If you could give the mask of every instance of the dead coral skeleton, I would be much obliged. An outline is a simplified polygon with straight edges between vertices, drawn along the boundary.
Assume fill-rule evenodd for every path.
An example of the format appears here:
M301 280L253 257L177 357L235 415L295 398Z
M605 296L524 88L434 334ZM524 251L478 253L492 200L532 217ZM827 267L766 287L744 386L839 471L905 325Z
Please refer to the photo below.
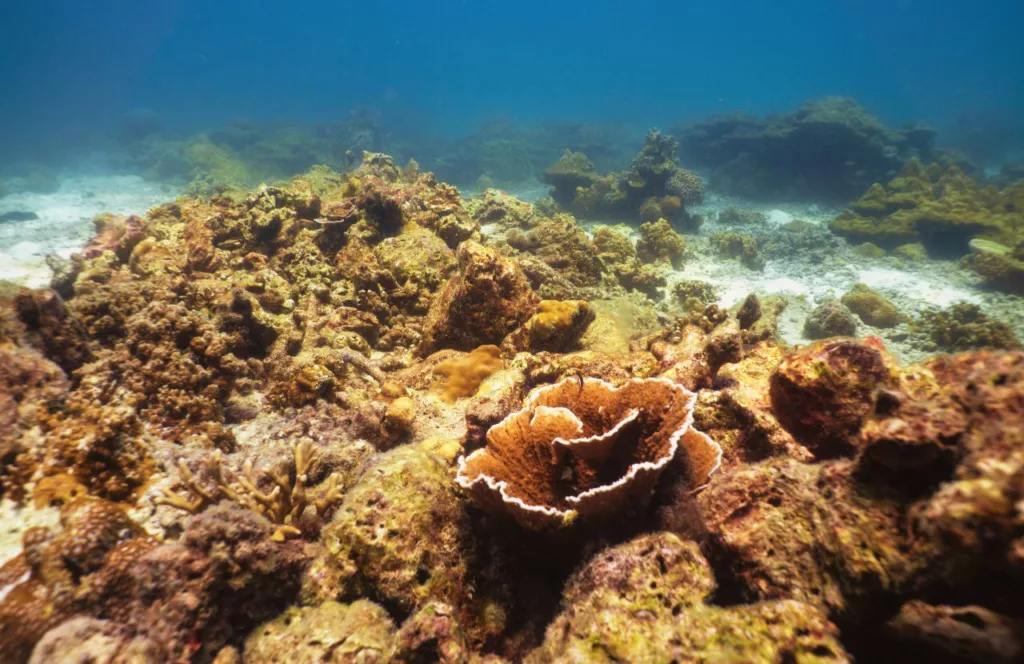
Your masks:
M343 497L339 474L333 472L315 493L309 483L309 472L316 459L316 453L311 442L303 441L293 447L294 463L294 476L286 468L279 466L269 471L256 472L251 461L244 463L243 472L232 477L225 473L224 457L219 451L204 460L204 470L212 481L212 486L204 486L183 460L179 460L179 470L186 494L165 488L155 502L174 507L195 514L223 500L228 500L262 515L278 527L271 538L275 541L282 541L302 534L296 524L307 508L312 507L317 515L322 515ZM267 491L259 487L270 485Z

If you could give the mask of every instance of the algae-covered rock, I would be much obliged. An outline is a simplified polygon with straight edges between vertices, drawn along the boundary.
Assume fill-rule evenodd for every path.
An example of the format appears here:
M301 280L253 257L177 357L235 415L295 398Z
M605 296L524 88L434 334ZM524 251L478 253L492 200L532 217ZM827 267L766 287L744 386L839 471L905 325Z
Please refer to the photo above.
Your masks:
M667 262L678 269L686 252L686 242L671 226L665 219L660 218L656 221L643 223L640 228L641 239L638 241L636 249L640 259L646 262Z
M159 646L147 639L134 634L131 628L120 623L81 616L70 619L46 633L33 650L28 664L45 664L59 662L88 662L92 664L157 664L167 661L166 655Z
M593 163L583 154L566 150L562 157L554 164L544 171L543 181L553 187L552 195L561 205L568 205L576 194L577 188L584 188L589 186L600 177L594 170Z
M892 366L878 338L870 338L864 342L842 339L821 341L799 349L785 358L772 375L770 393L773 412L780 422L798 441L820 457L830 457L853 452L851 440L872 408L874 391L892 382Z
M570 577L563 598L563 611L549 627L543 644L525 659L532 664L552 662L689 662L693 661L740 662L845 662L849 660L838 640L838 631L818 608L795 601L771 602L728 608L705 604L716 586L711 570L695 542L684 541L669 532L642 536L598 554Z
M707 306L715 303L718 299L718 289L710 283L692 279L684 279L675 283L671 289L673 299L686 310L703 309Z
M463 507L446 467L440 459L414 446L403 446L385 453L368 469L348 493L323 533L324 551L313 563L303 583L303 596L309 600L326 600L353 597L373 597L408 612L430 600L438 600L457 604L465 592L466 558L462 538L467 524Z
M810 464L779 456L760 463L746 465L727 473L699 497L717 569L729 570L734 602L791 598L823 608L831 614L857 620L878 611L879 602L907 591L932 560L924 547L916 551L906 534L899 500L875 488L860 486L853 461L845 460Z
M717 214L717 221L722 224L733 225L755 225L764 223L767 219L764 214L756 211L737 208L733 206L729 206Z
M997 289L1012 293L1024 293L1024 239L1015 249L997 242L976 238L969 243L971 254L965 258L966 264L984 279L986 283Z
M749 235L731 232L718 232L711 235L711 246L718 255L730 258L739 259L743 265L751 269L760 270L764 268L764 258L760 253L757 240Z
M837 336L854 336L857 331L857 321L854 315L847 306L835 298L831 297L822 301L811 313L805 321L803 328L804 335L809 339L816 340Z
M865 242L853 248L853 253L864 258L881 258L886 256L886 251L882 248L875 244L870 242Z
M685 230L696 230L703 219L686 213L685 205L702 201L703 195L703 181L696 174L679 167L676 161L676 143L672 138L656 130L651 130L647 135L644 146L634 159L629 170L601 175L594 172L592 165L583 154L566 152L560 160L545 172L544 181L553 185L552 196L561 206L579 217L613 220L626 222L653 221L663 218Z
M956 661L1001 664L1019 662L1024 655L1024 629L1013 619L980 606L972 605L963 606L931 605L919 600L912 600L902 606L898 614L887 625L888 630L898 642L934 661L945 661L952 657Z
M912 262L920 262L928 259L927 250L923 244L919 243L910 243L898 246L892 251L892 255L897 258Z
M370 601L362 599L346 605L333 601L310 607L289 607L282 615L259 626L246 638L243 653L244 661L273 663L319 664L323 663L350 664L370 664L387 661L396 629L387 611Z
M616 276L624 288L641 292L655 298L659 297L659 289L665 286L666 280L654 266L643 264L631 241L621 233L606 227L601 227L594 232L593 243L597 256L612 272Z
M901 318L896 306L864 284L858 283L847 293L842 296L841 302L860 318L863 322L874 327L883 328L890 328L899 325Z
M457 252L458 272L447 284L431 305L424 324L424 338L418 351L425 355L442 348L469 350L484 344L500 344L507 334L527 321L534 313L539 300L516 263L500 256L493 250L473 242L464 242Z
M430 662L437 662L441 664L459 664L471 662L484 661L473 658L466 634L462 630L452 607L441 602L431 602L421 608L403 623L395 636L394 644L387 661L397 664L414 664Z

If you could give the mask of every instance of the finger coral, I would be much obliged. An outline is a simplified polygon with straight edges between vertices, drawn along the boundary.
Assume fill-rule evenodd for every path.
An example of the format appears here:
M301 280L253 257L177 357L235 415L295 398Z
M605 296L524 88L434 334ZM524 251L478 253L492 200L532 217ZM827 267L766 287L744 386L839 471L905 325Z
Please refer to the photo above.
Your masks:
M316 460L317 453L310 441L302 441L293 447L294 463L290 468L274 468L267 472L257 473L250 462L245 465L243 472L232 478L224 473L222 459L219 454L207 460L204 474L213 482L205 487L184 462L179 462L179 472L188 494L165 490L157 501L195 514L222 500L228 500L259 513L277 526L271 539L279 541L302 534L298 527L299 519L307 508L313 508L318 515L324 515L342 496L338 474L333 474L314 492L308 473Z
M486 447L460 459L456 481L485 509L510 516L527 529L543 529L572 523L576 518L608 518L620 513L633 501L643 502L666 466L680 451L687 462L689 487L696 491L705 486L719 464L722 448L691 426L696 395L679 385L664 379L635 379L617 388L599 379L569 379L532 391L521 410L513 413L488 431Z

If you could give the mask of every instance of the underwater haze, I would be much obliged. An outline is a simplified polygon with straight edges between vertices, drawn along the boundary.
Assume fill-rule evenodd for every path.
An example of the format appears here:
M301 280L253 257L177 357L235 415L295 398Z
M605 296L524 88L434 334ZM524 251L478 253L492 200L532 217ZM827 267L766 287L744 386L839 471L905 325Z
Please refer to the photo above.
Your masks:
M467 664L749 663L754 664L1020 664L1024 652L1024 0L473 1L9 0L0 7L0 650L0 664L53 662Z
M920 121L947 124L963 109L1019 109L1023 108L1024 6L1012 0L989 0L980 3L895 0L664 2L543 2L489 3L470 0L426 3L385 0L377 2L166 1L156 2L46 0L34 3L4 3L0 25L0 52L5 90L0 126L3 141L29 151L32 143L114 129L119 116L138 107L157 111L168 127L198 131L236 118L294 123L337 119L354 108L365 108L451 134L465 134L486 117L499 113L524 123L564 120L650 125L726 111L781 112L821 95L850 95L888 122Z

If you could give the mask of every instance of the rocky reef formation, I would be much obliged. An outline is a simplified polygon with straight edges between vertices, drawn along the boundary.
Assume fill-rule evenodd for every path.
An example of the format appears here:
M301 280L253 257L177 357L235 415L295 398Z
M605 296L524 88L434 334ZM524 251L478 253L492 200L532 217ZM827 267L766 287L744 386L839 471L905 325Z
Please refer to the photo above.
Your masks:
M917 242L922 243L930 256L938 258L959 258L969 254L971 240L984 240L1012 248L1022 241L1021 230L1024 226L1024 184L1017 184L1002 190L982 186L955 165L943 166L935 162L926 167L918 159L912 159L902 168L897 176L884 185L876 182L842 214L830 223L832 231L853 241L869 241L886 249ZM978 263L982 275L987 272L993 282L1015 281L1011 275L1002 276L995 265L998 259L990 262L983 258ZM1001 250L991 247L1009 259L1006 270L1012 266L1012 249ZM988 257L992 252L983 251L989 246L981 244L978 251Z
M711 184L716 190L757 200L811 200L843 204L875 183L891 178L908 159L915 157L927 160L935 158L933 143L935 131L922 127L888 128L851 98L827 97L804 105L789 114L759 118L743 114L734 114L711 118L705 122L673 128L672 134L678 139L685 163L711 171Z
M676 155L678 145L674 139L655 130L648 133L644 146L634 159L629 170L602 176L596 172L590 160L582 153L568 151L544 172L542 179L553 188L551 194L555 201L568 211L581 218L629 223L650 222L665 219L681 230L688 231L698 228L702 220L688 213L685 206L702 202L704 193L704 183L698 175L678 166Z
M1024 358L980 312L961 305L918 321L953 350L1002 345L900 367L877 338L854 339L859 324L843 302L827 302L806 324L821 341L791 349L777 340L788 315L784 299L750 294L731 308L719 307L716 287L696 279L677 281L659 309L668 270L711 242L684 242L665 220L640 227L638 244L608 226L588 236L571 216L490 192L467 206L456 189L383 155L368 153L350 174L317 172L233 198L184 198L139 217L103 217L88 250L68 263L52 290L0 289L0 510L20 544L0 563L0 660L57 661L72 654L95 661L223 662L252 661L512 662L584 661L909 661L925 651L941 661L1015 661L1021 651L1024 464ZM846 300L872 326L892 312L859 288ZM761 235L753 246L768 251L774 239Z

